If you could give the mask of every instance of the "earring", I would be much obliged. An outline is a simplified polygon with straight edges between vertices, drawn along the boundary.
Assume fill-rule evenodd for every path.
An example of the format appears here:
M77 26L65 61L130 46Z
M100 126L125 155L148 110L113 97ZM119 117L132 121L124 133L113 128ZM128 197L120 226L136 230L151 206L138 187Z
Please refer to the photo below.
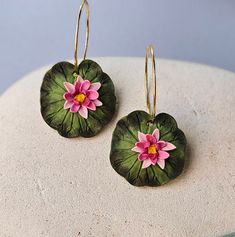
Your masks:
M154 50L152 46L148 46L146 51L145 72L146 96L147 107L149 112L141 111L135 111L119 120L113 133L112 140L110 158L111 164L115 171L126 179L131 184L137 186L159 186L165 184L180 175L183 170L185 159L186 138L183 132L178 127L174 118L168 114L164 113L156 114L156 72ZM152 83L153 87L151 91L153 92L152 104L150 100L150 86L148 72L148 62L149 54L151 54L152 62Z
M94 61L86 59L88 45L90 26L89 22L90 14L89 3L85 0L83 0L79 10L76 29L75 40L75 51L74 55L75 63L73 64L66 62L60 62L54 65L44 76L41 88L40 100L42 117L49 126L58 131L59 134L64 137L71 138L80 136L85 137L91 137L96 135L111 120L115 112L116 100L114 86L112 81L108 75L102 71L101 67ZM81 14L84 6L86 7L86 36L84 53L82 62L78 65L78 60L77 56L78 52L78 38Z

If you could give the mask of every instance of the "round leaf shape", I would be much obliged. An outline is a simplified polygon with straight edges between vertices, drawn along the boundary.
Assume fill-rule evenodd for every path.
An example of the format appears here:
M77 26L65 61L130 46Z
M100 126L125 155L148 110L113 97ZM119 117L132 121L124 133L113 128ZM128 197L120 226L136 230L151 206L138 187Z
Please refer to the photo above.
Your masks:
M115 112L116 102L115 92L113 82L107 74L103 72L100 66L95 62L91 60L83 60L76 70L74 65L68 62L60 62L53 66L45 75L42 82L40 99L41 105L41 113L43 118L48 125L56 130L64 137L71 138L80 136L85 137L90 137L94 136L101 131L101 130L112 118ZM89 110L87 119L80 116L79 113L71 113L69 109L64 109L65 100L62 95L67 92L63 82L68 82L72 84L76 81L78 74L85 80L89 80L91 83L100 82L101 86L99 90L99 99L103 105L99 107L96 107L96 111Z
M185 160L186 138L183 132L178 127L174 118L168 114L164 113L158 114L155 118L143 111L135 111L120 120L119 120L113 133L110 157L111 164L115 171L125 178L130 184L137 186L159 186L165 184L180 175L183 170ZM142 162L138 158L139 154L132 150L138 140L138 131L147 134L151 134L157 127L160 132L160 140L169 142L176 146L176 149L169 151L170 157L165 160L166 164L164 169L161 169L157 164L149 166L148 168L142 169Z

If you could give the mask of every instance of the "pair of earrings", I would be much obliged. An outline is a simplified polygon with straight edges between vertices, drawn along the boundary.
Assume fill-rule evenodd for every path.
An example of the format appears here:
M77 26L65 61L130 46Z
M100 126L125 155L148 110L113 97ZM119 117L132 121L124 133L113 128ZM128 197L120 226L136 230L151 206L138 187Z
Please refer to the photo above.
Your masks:
M41 88L41 113L43 118L47 124L58 131L60 135L69 138L80 137L91 137L99 133L106 124L110 122L115 112L116 104L116 99L114 86L112 81L108 75L102 71L101 67L96 62L86 59L87 50L89 35L89 20L90 12L87 0L83 0L79 10L75 38L75 63L63 62L57 63L45 74ZM111 164L115 171L125 178L131 184L137 186L159 186L164 184L180 175L183 170L185 158L186 139L184 134L178 127L174 118L166 113L156 114L156 79L155 58L154 51L152 46L148 46L146 52L145 72L146 98L149 113L142 111L135 111L120 120L119 120L113 133L110 156ZM86 7L86 36L84 53L82 62L78 65L77 55L78 51L78 37L81 14L84 6ZM148 70L148 64L149 54L151 54L152 62L152 70L153 98L151 104L149 79Z

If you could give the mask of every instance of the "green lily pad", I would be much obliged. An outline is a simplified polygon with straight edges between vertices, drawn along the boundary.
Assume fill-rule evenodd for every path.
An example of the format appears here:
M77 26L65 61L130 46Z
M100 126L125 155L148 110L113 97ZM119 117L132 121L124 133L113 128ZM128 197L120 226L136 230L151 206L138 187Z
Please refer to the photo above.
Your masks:
M186 138L183 132L178 127L174 118L166 113L162 113L153 118L151 115L143 111L135 111L120 120L119 120L113 133L110 157L111 164L115 171L126 179L131 184L137 186L159 186L165 184L180 175L183 170L185 161ZM157 164L149 166L148 168L142 169L142 162L138 158L138 153L131 150L135 145L138 140L138 131L147 134L151 134L157 127L160 132L160 139L175 145L176 149L169 151L170 157L165 160L166 164L164 169L161 169Z
M101 67L96 62L89 60L83 60L76 70L74 65L68 62L60 62L53 66L45 75L42 82L40 99L41 105L41 113L43 118L48 125L58 131L60 135L70 138L81 136L84 137L90 137L94 136L101 131L104 126L109 123L115 113L116 101L114 86L112 81L108 75L102 71ZM64 105L65 101L63 96L67 91L64 86L64 82L68 82L72 84L76 81L78 74L85 80L88 80L93 83L100 82L101 86L99 90L99 99L104 105L97 107L95 111L89 110L87 119L80 116L79 113L71 113L68 109L64 109Z

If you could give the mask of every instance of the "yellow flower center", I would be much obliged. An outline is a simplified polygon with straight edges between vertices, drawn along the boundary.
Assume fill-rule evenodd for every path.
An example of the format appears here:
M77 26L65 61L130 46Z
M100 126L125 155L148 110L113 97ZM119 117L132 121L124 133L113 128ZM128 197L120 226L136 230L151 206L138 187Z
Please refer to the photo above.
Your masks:
M155 145L152 145L148 147L148 154L156 154L157 153L157 149Z
M77 94L74 98L76 101L81 103L86 99L86 95L82 93L78 93L80 94Z

